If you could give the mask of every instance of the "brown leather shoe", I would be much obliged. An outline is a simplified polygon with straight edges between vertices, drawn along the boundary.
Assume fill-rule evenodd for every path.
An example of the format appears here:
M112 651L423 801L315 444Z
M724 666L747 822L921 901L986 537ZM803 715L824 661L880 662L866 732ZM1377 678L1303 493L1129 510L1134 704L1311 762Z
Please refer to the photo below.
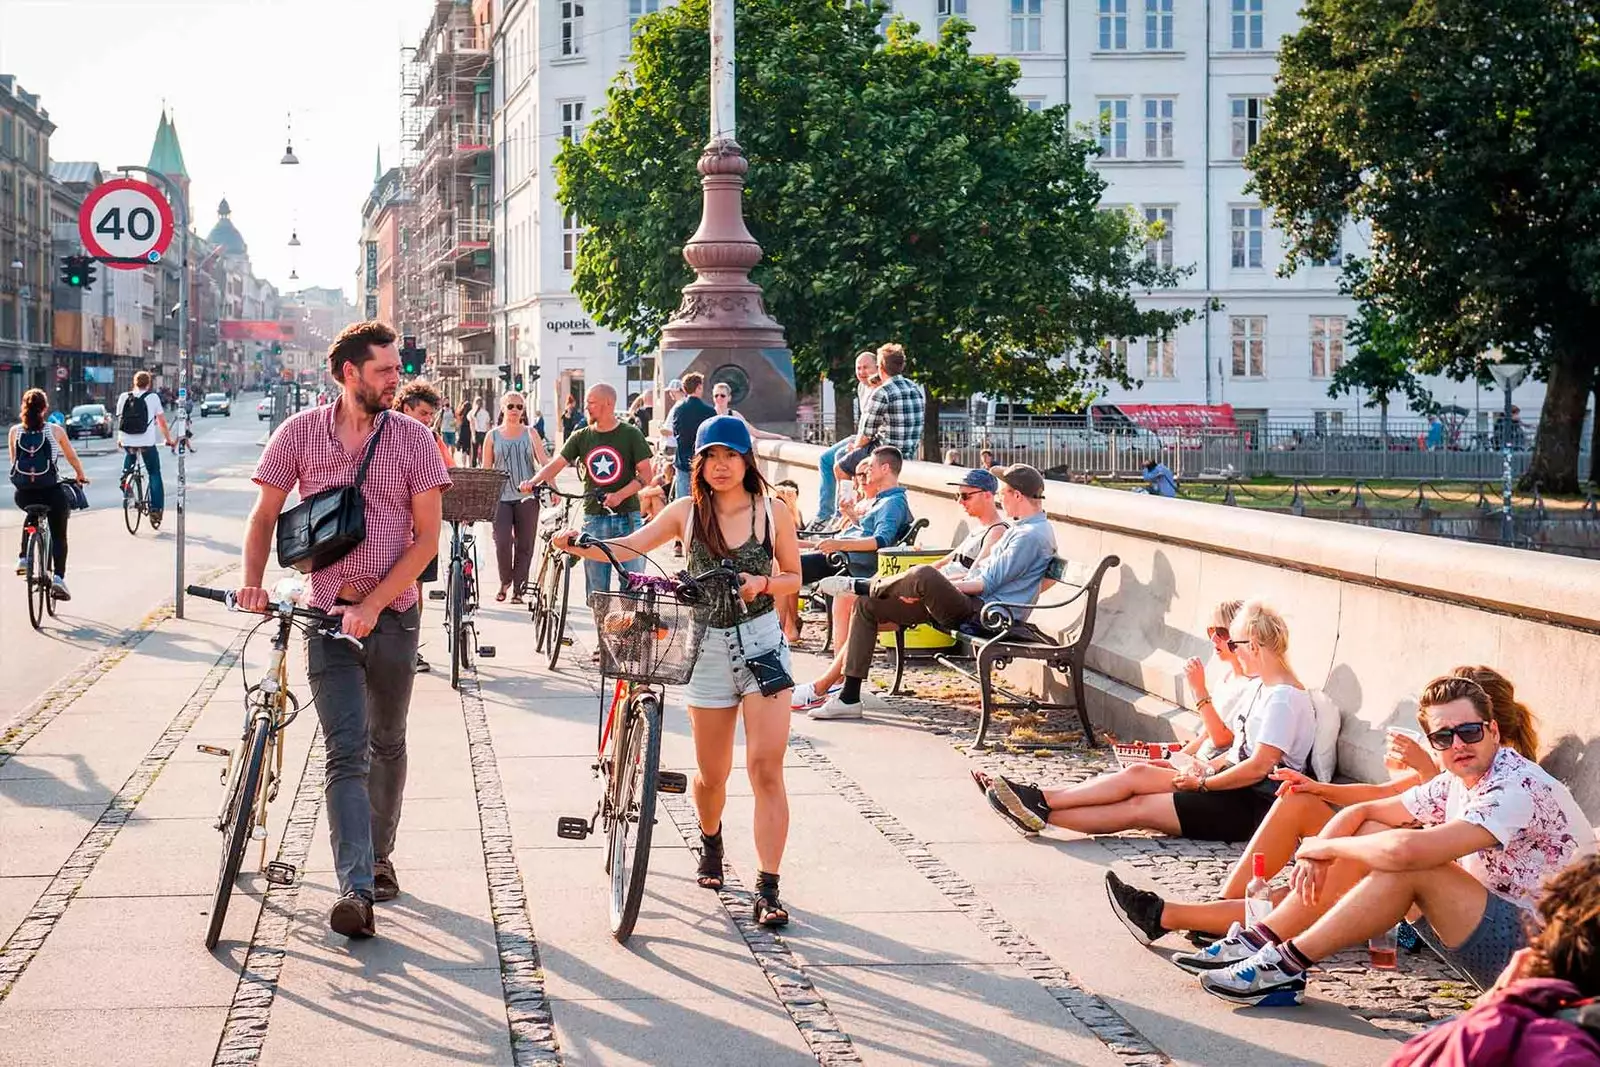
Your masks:
M369 938L375 936L373 903L365 896L355 892L350 892L341 897L331 909L329 923L331 930L348 938Z
M378 903L392 900L399 895L400 890L393 862L386 857L374 860L374 898Z

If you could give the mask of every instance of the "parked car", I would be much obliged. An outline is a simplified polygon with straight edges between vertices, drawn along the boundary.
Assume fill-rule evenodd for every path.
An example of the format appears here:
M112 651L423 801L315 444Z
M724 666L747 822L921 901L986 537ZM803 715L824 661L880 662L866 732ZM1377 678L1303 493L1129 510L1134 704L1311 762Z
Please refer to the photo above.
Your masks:
M215 414L231 417L231 401L226 393L218 392L205 394L200 407L200 414L202 418Z
M114 429L111 417L104 404L95 403L75 406L66 420L66 426L69 438L95 436L109 439L114 435Z
M259 420L268 420L273 416L274 410L274 396L268 395L258 401L256 408L257 415Z

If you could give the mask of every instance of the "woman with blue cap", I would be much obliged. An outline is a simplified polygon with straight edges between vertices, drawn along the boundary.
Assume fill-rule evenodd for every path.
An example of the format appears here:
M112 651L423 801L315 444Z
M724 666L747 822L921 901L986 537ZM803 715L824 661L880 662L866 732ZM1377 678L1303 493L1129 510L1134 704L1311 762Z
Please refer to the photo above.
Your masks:
M672 502L644 527L608 544L620 560L641 557L680 538L686 547L688 570L698 575L730 559L739 572L739 589L708 585L708 624L685 695L696 751L697 771L692 785L703 844L697 879L702 888L721 889L724 879L721 827L739 712L743 712L747 770L754 798L754 835L758 866L753 919L766 926L782 926L789 920L778 893L779 870L787 836L789 816L783 769L789 734L792 681L789 647L782 633L774 598L798 594L800 583L800 552L794 521L787 507L774 505L768 484L754 462L751 435L743 421L731 415L708 418L697 431L691 471L691 494ZM573 547L574 531L555 536L556 547L587 559L605 561L601 549Z

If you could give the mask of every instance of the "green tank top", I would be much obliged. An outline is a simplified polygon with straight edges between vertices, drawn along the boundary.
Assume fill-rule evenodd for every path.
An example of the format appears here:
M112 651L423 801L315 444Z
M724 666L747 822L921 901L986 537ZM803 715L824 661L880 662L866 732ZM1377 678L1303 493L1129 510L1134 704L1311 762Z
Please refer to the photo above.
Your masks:
M724 583L713 583L707 586L707 625L719 628L728 628L764 615L775 608L773 597L764 593L756 597L741 611L738 591ZM771 505L766 501L767 528L765 538L756 538L755 511L757 504L753 496L750 537L742 545L731 549L727 556L739 572L757 575L771 575L773 561ZM688 521L690 534L687 564L691 574L700 574L719 566L721 559L713 559L707 546L694 536L694 511L691 504Z

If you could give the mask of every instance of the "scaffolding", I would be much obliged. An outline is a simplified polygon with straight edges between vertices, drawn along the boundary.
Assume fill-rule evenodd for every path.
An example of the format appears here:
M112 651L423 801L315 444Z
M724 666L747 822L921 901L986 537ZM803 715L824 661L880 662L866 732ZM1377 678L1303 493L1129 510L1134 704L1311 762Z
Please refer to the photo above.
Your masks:
M401 253L397 301L402 328L427 349L435 378L445 381L472 381L470 367L494 364L492 328L489 312L493 282L492 157L492 77L489 27L475 22L469 0L436 0L430 21L414 48L403 49L400 76L402 182Z

